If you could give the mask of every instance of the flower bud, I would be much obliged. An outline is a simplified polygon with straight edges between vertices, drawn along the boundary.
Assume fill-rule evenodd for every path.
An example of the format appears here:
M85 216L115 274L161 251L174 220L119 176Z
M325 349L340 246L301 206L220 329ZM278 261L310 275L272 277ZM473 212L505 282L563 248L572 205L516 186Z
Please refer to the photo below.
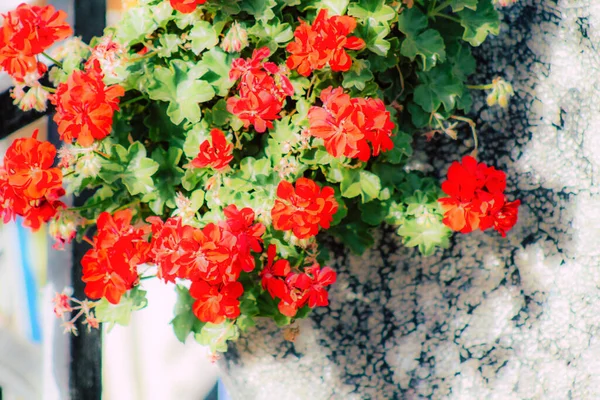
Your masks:
M497 104L504 108L507 108L509 100L514 94L511 84L507 82L500 77L496 77L492 83L492 91L487 97L487 104L490 106Z
M101 168L101 160L95 153L91 152L82 156L77 162L75 168L75 172L85 177L93 177L97 176Z
M75 237L77 232L77 228L80 223L80 217L73 212L62 210L57 217L52 220L49 225L49 235L57 241L53 247L56 249L64 249L64 245L71 242Z
M247 32L241 25L236 22L234 22L229 30L225 36L221 44L221 48L225 51L231 53L235 52L239 52L243 49L249 45Z
M46 110L49 93L40 85L37 84L29 88L27 92L24 91L22 86L15 86L10 96L14 98L14 104L24 111L36 110L42 112Z

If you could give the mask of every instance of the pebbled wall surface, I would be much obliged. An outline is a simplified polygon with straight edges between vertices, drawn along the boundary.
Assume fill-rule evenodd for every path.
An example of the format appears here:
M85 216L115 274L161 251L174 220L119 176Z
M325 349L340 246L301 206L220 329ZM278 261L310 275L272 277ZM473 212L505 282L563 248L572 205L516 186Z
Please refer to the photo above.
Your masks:
M392 231L380 231L377 246L362 257L349 256L338 246L338 281L330 291L331 307L316 310L310 319L300 324L301 334L295 344L284 341L281 330L266 321L235 343L220 364L233 399L461 399L600 399L600 0L522 0L505 11L502 33L476 52L480 58L494 61L481 66L473 83L487 82L499 74L513 83L516 93L508 110L484 108L484 96L477 97L473 112L482 142L478 159L507 171L509 198L521 198L520 222L504 241L494 232L454 236L452 248L427 258L401 246ZM421 158L435 170L445 172L451 162L469 151L466 132L458 144L442 138L434 144L420 143Z

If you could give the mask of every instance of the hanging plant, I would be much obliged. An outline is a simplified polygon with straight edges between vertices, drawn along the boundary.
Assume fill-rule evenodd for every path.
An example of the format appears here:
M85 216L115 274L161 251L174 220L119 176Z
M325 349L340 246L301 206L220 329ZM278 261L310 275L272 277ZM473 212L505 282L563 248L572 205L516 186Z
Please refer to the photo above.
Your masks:
M59 150L35 137L15 140L6 153L0 176L1 212L6 222L18 215L34 231L47 221L58 248L75 239L89 242L91 247L82 260L86 300L73 299L67 291L56 295L55 310L67 330L76 333L74 321L82 316L90 329L102 322L126 324L132 311L146 306L144 279L156 278L172 284L178 295L172 327L182 342L192 333L199 342L219 351L262 316L283 326L308 315L312 308L328 305L327 288L336 282L336 272L327 266L328 254L318 238L330 234L358 255L374 243L370 230L382 224L394 225L404 244L427 255L448 246L451 232L495 229L504 237L517 221L519 201L507 201L504 173L475 160L477 140L474 122L464 116L472 106L471 90L491 90L487 102L506 106L513 89L500 78L488 85L467 85L476 65L470 49L499 31L499 18L491 0L348 1L228 0L140 0L125 12L121 22L88 45L75 38L48 52L49 47L72 34L62 11L23 4L6 16L0 36L0 66L15 79L14 103L23 109L44 110L49 99L63 144ZM406 168L414 135L442 133L456 140L463 127L473 136L474 152L451 166L444 184ZM59 199L67 193L77 195L89 189L94 193L81 207L68 207ZM44 57L53 63L49 76L56 88L42 86L38 79L47 72Z

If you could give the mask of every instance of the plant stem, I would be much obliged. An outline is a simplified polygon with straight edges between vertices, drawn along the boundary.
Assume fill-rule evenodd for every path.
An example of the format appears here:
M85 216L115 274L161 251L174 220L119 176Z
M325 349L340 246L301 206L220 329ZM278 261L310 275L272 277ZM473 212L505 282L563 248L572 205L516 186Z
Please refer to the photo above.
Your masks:
M136 97L128 100L121 103L120 104L121 107L128 105L135 102L139 100L145 99L145 96L141 95L141 96Z
M448 0L444 2L437 7L432 10L432 12L428 15L431 17L438 15L440 15L438 13L446 8L452 4L452 0Z
M469 89L476 90L486 90L493 89L493 84L488 84L484 85L467 85L465 86Z
M441 17L455 22L460 24L461 22L458 18L452 17L446 14L442 13L437 13L430 15L433 17Z
M43 86L45 85L40 85L42 88L50 93L55 93L56 91L56 89L51 87Z
M94 154L95 153L108 160L110 160L110 155L107 154L99 150L94 150Z
M45 52L40 53L51 61L57 66L62 69L63 68L62 63L58 61L49 55Z

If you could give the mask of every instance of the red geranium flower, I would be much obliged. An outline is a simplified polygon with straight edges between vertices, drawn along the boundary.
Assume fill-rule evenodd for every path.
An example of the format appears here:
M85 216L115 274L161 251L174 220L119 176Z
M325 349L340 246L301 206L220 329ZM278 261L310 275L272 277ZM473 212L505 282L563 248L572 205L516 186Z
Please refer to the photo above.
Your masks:
M358 158L363 161L368 161L371 155L371 149L369 143L373 146L372 153L375 157L382 151L389 151L394 147L391 139L392 131L396 125L391 121L390 115L382 101L377 99L352 98L343 92L341 87L335 88L329 87L322 91L320 97L323 103L321 107L315 106L311 107L308 114L309 124L309 133L313 136L323 139L327 151L335 157L345 156L351 158Z
M319 186L312 180L307 178L299 178L296 183L295 189L291 183L284 181L280 182L277 189L277 198L271 213L273 220L273 227L278 230L291 230L297 238L302 239L314 236L318 233L319 226L323 228L328 229L335 213L337 212L338 204L334 196L334 190L330 187L325 187L321 190Z
M83 147L91 146L95 140L101 140L111 133L114 111L118 109L119 97L124 95L124 88L118 85L106 86L103 81L103 75L97 60L85 71L75 71L66 82L59 85L55 94L50 97L51 102L56 106L56 114L53 118L57 124L61 140L70 143L75 139Z
M194 12L198 5L204 4L207 0L170 0L171 6L176 10L182 13L190 13Z
M197 318L202 321L217 324L224 322L226 318L232 319L240 316L239 302L239 298L244 292L243 286L239 282L235 282L225 285L213 286L204 281L193 282L190 288L190 295L196 300L193 305L192 309Z
M288 260L280 259L275 262L276 250L276 246L272 244L268 246L267 255L267 263L260 274L263 289L267 290L272 297L286 300L289 299L290 291L284 279L291 273L291 267Z
M316 263L305 269L305 273L300 275L296 282L296 286L301 289L308 291L308 305L312 308L320 306L326 306L329 304L328 297L328 293L324 288L335 283L337 275L335 271L328 267L321 268L320 265Z
M72 30L65 21L67 15L62 11L57 11L50 5L44 7L32 6L23 3L14 10L4 16L4 22L0 34L0 66L16 79L21 80L30 73L34 73L41 67L34 56L45 51L56 42L65 38L72 34Z
M200 146L199 152L195 159L192 161L192 165L197 168L203 168L209 166L218 171L223 170L228 167L229 164L233 158L233 143L228 143L224 134L220 129L212 129L210 133L212 141L212 145L209 140L205 140Z
M82 260L83 272L82 280L86 283L85 292L87 296L93 299L106 298L111 304L118 304L123 294L134 287L139 281L137 266L149 261L150 245L147 241L148 229L136 228L131 225L132 213L130 209L116 212L113 216L106 212L101 213L97 221L98 232L93 241L94 247L86 252Z
M504 192L506 185L506 178L505 173L483 163L478 163L473 157L465 156L460 163L454 162L448 170L448 180L442 184L442 189L449 197L438 199L445 213L443 223L453 230L468 233L477 229L485 230L493 226L504 238L507 231L511 229L517 221L519 200L507 204Z
M287 60L287 66L291 69L296 69L302 76L308 76L314 70L320 69L328 64L333 71L347 71L351 68L352 60L345 50L359 50L365 47L365 42L361 39L353 36L346 37L356 29L356 19L349 16L336 16L328 17L327 9L322 9L311 26L302 21L294 33L295 41L288 44L287 49L291 54Z
M230 72L230 80L241 80L237 87L239 96L230 97L227 101L227 110L238 117L247 129L251 124L257 132L262 133L268 128L273 128L272 121L280 118L279 114L287 96L293 95L294 91L285 71L279 68L276 64L262 61L270 55L270 50L265 47L254 51L252 56L249 60L239 59L234 60Z
M229 283L237 280L241 271L233 264L236 240L235 236L220 226L210 223L201 230L194 231L194 238L198 245L195 251L192 255L193 259L191 280L196 280L201 279L216 284L221 283Z
M254 223L255 219L255 212L250 208L243 208L240 210L234 205L228 205L223 211L227 219L226 224L228 229L236 238L236 245L237 253L234 261L239 264L239 268L245 272L251 272L255 267L255 260L251 253L252 251L258 253L262 251L262 235L266 232L266 227L260 223Z

